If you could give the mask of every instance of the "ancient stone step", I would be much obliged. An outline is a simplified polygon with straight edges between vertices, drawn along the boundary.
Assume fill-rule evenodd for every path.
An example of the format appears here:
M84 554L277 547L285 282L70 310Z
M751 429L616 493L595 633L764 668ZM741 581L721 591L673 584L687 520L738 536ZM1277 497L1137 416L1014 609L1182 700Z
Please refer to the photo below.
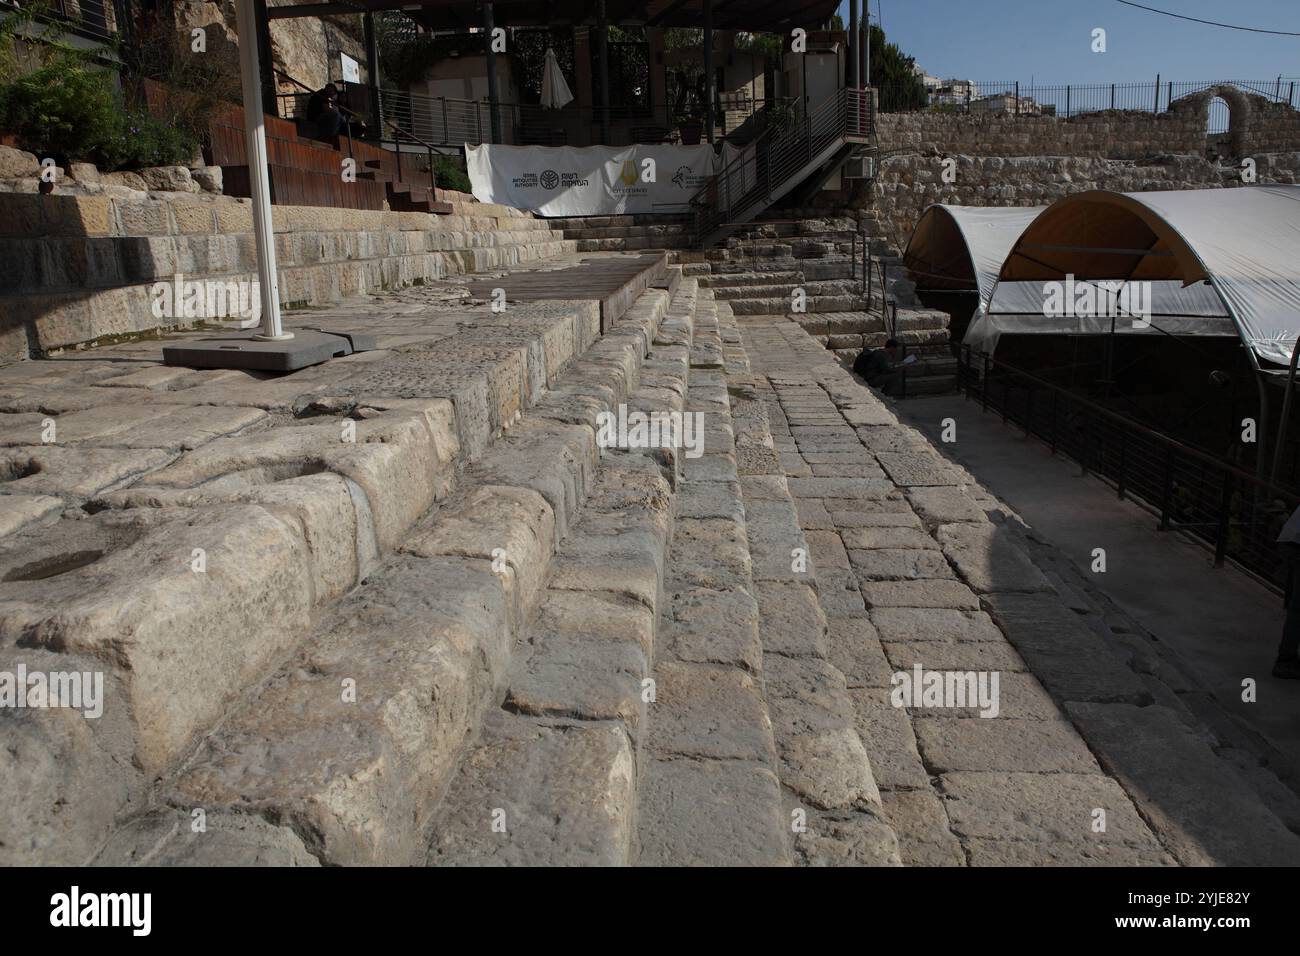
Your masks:
M686 463L686 476L677 497L674 541L669 562L668 601L657 646L653 676L655 690L638 791L638 862L643 865L789 865L788 829L776 767L776 752L763 687L763 659L746 540L744 512L736 468L741 452L736 443L726 380L721 372L694 369L687 407L710 421L703 457ZM718 320L703 320L704 328Z
M466 474L465 488L406 536L399 553L371 573L361 587L327 612L302 650L269 684L233 713L157 797L171 807L201 805L218 817L253 812L297 835L316 859L330 864L422 862L423 827L464 745L499 701L515 645L541 600L558 542L577 519L594 481L598 455L593 420L599 411L610 411L643 372L642 358L660 323L668 296L653 289L557 383L559 387L494 444ZM103 860L135 859L152 824L126 829L111 842ZM203 860L204 844L195 844L188 851Z
M765 456L744 469L741 480L759 615L767 693L795 862L805 865L898 865L898 841L884 817L870 762L858 733L845 675L829 655L836 642L852 640L842 629L840 618L854 614L863 619L866 611L847 606L842 596L842 571L822 567L804 535L781 462L774 456ZM735 376L732 391L741 390L751 423L749 433L765 434L766 445L773 446L764 398L771 391L765 379Z
M761 273L732 273L716 275L708 272L698 278L699 284L702 288L735 288L761 286L767 286L775 284L796 284L803 281L802 272L792 271L790 272Z
M560 548L539 613L514 664L499 709L492 711L479 738L467 749L431 829L428 862L433 865L525 864L530 865L625 865L634 861L638 776L648 725L653 726L655 703L647 688L662 614L667 552L673 531L672 508L681 468L681 449L606 451L588 509ZM687 349L694 312L692 297L679 292L637 391L627 400L631 411L681 413L688 384Z
M306 637L312 611L355 586L435 502L446 499L464 469L481 459L494 438L542 395L598 335L597 305L518 305L498 316L485 305L373 317L311 313L315 326L367 332L374 324L386 349L362 353L271 380L239 371L197 372L160 366L157 341L104 349L102 363L31 363L42 376L11 377L1 387L7 434L22 435L29 407L58 419L75 450L31 432L30 447L11 447L0 454L49 456L51 462L10 487L89 511L92 516L33 526L0 542L0 560L16 565L0 589L0 645L9 660L20 659L19 633L46 632L50 650L101 659L126 724L117 732L82 743L34 720L23 733L30 745L12 748L4 784L16 785L53 753L65 770L103 760L112 771L97 790L71 788L69 776L50 776L44 784L61 797L51 803L30 786L5 796L12 822L29 836L4 845L41 858L59 825L58 860L85 862L113 818L138 806L150 778L164 774L248 688L269 676ZM631 321L626 328L643 354L653 329ZM48 818L48 806L72 806L73 829ZM617 358L625 389L638 364L631 355ZM619 344L614 337L592 347L595 361ZM138 588L142 572L154 583L143 595ZM175 640L185 640L189 654L174 653ZM129 373L133 388L113 384Z

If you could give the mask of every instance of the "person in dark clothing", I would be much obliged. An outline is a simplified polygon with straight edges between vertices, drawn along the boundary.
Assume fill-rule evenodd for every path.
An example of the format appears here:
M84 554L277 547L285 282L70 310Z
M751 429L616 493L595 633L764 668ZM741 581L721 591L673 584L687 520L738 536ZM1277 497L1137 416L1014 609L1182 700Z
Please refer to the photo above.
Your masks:
M1272 673L1274 677L1286 679L1300 679L1300 573L1300 517L1300 508L1298 508L1284 526L1277 540L1288 566L1288 581L1286 611L1277 658Z
M854 362L853 371L864 379L870 387L876 388L887 394L892 394L895 389L898 376L896 364L898 353L898 342L892 338L887 341L882 349L874 349L864 348Z
M328 140L338 135L343 120L338 107L338 89L333 83L328 83L326 86L312 94L308 101L306 112L307 119L315 124L317 139Z

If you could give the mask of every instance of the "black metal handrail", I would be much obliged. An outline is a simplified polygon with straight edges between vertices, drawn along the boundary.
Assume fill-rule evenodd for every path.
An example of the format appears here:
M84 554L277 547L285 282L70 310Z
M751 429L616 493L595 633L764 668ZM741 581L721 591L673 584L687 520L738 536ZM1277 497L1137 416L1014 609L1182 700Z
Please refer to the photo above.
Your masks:
M12 0L0 0L0 15L10 12L17 17L28 16L53 28L56 32L76 36L106 44L112 42L120 32L121 26L118 22L117 12L112 3L106 3L102 0L48 0L47 4L31 7Z
M430 189L436 190L436 173L433 159L434 147L419 137L405 129L383 115L382 106L377 120L381 127L386 121L396 134L394 139L398 181L401 181L401 137L405 137L412 142L426 148ZM276 67L276 73L309 94L315 93L310 87ZM364 121L364 117L341 104L337 104L338 110L347 117ZM353 154L351 127L349 123L346 134L349 158ZM278 94L278 99L293 98L295 102L302 94ZM287 111L281 114L288 118L290 114ZM382 129L377 131L382 140ZM436 193L432 193L430 199L436 198Z
M1112 485L1121 499L1130 499L1159 517L1159 530L1183 532L1193 540L1213 550L1216 568L1230 560L1279 592L1286 587L1288 571L1275 542L1280 529L1300 503L1300 493L1272 485L1233 463L1192 447L1087 398L1026 371L963 346L959 377L968 398L979 400L984 410L992 409L1050 446L1078 462L1084 471Z
M848 137L866 138L874 127L871 90L841 89L788 123L772 123L740 152L689 201L693 216L693 237L700 245L725 224L744 220L746 214L771 202L774 192L800 173L829 146Z

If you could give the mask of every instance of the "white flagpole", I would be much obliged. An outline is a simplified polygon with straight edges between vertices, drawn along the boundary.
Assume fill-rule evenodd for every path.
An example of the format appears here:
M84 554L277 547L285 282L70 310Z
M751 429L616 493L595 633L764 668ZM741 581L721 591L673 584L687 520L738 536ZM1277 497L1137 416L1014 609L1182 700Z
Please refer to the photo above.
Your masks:
M263 316L261 331L253 338L266 341L282 341L294 338L292 333L285 333L282 328L278 297L278 284L269 187L257 31L254 21L253 0L236 0L236 10L242 80L246 144L246 159L249 169L252 200L253 228L258 260L260 293Z

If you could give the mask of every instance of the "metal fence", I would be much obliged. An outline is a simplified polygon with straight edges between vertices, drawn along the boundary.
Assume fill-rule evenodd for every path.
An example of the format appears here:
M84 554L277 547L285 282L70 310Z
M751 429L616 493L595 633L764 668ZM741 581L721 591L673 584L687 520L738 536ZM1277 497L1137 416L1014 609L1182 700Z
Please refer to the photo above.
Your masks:
M1051 115L1065 118L1107 110L1128 110L1158 113L1168 111L1170 104L1187 95L1217 86L1233 86L1245 92L1295 107L1300 106L1300 77L1277 77L1267 80L1178 81L1155 77L1149 81L1105 84L1048 84L1010 80L978 80L946 81L943 85L926 89L919 78L884 84L880 90L880 108L882 112L924 111L973 113L984 112L1026 116ZM1211 108L1210 133L1227 131L1227 105L1218 100Z
M52 28L58 34L86 39L102 43L110 43L119 32L118 13L112 0L48 0L45 4L34 6L11 0L0 0L0 19L9 13L20 17L30 15L36 22Z
M621 104L604 107L579 107L573 104L557 110L534 104L504 102L497 105L502 141L517 145L582 146L597 145L625 146L640 143L696 143L708 141L700 118L684 117L665 105ZM432 144L475 144L492 143L492 119L489 101L438 97L384 90L379 97L386 124L393 122ZM715 134L725 139L742 139L759 126L769 109L788 106L789 100L765 100L729 95L719 98L720 109L715 115ZM369 95L366 87L347 84L352 102L365 102Z
M1182 532L1213 551L1215 567L1229 560L1280 592L1287 586L1287 566L1275 543L1281 527L1300 503L1300 495L1281 487L1273 487L1240 467L1177 441L1067 389L1048 383L1035 375L964 347L961 353L960 380L967 397L1002 415L1004 422L1012 423L1079 463L1085 471L1113 486L1121 499L1130 499L1159 516L1159 530Z

